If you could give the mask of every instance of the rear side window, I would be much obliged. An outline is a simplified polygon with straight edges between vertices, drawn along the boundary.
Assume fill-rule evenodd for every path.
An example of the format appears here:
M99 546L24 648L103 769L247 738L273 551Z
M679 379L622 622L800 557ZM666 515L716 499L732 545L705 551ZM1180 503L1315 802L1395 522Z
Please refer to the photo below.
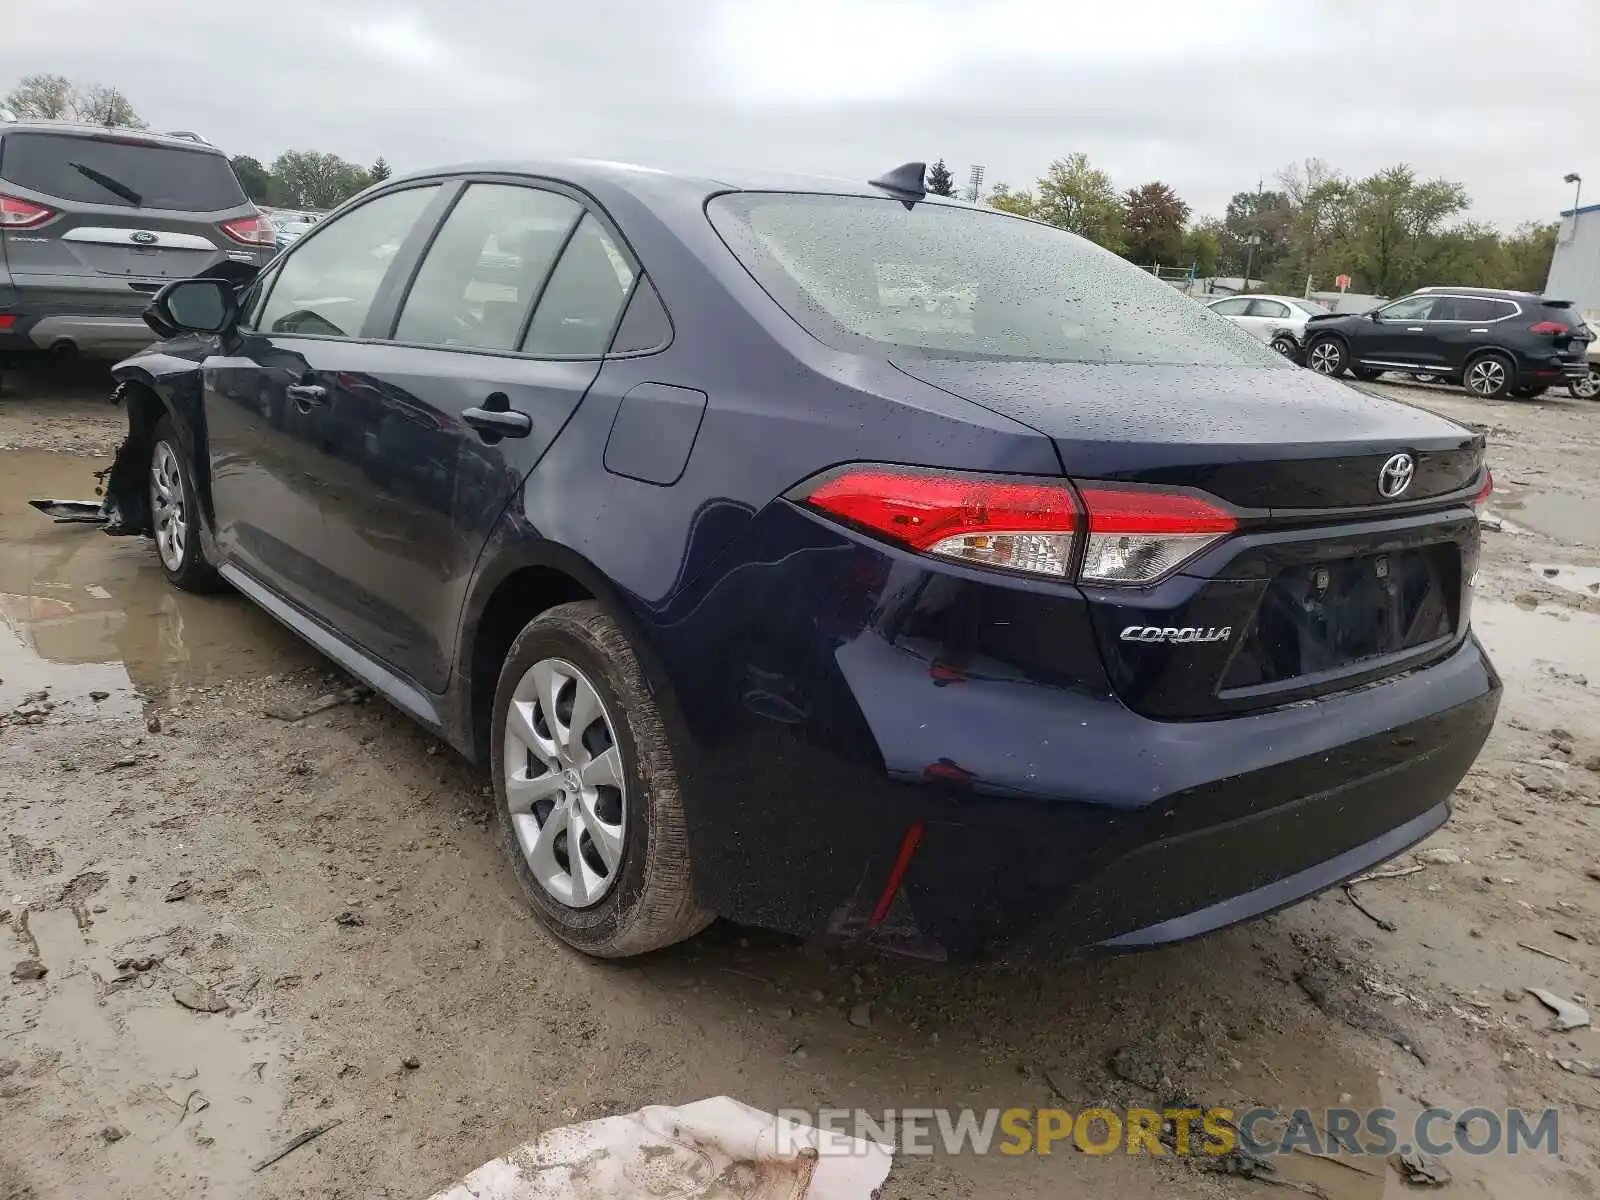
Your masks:
M210 212L241 207L248 201L226 158L212 151L185 149L135 141L30 132L13 132L0 141L0 177L18 186L69 202L191 212Z
M1262 299L1256 299L1251 302L1250 316L1279 319L1288 318L1290 314L1288 307L1280 302Z
M1472 297L1455 297L1440 300L1432 318L1437 320L1450 319L1471 322L1492 322L1515 314L1518 310L1515 304L1506 300Z
M548 191L502 184L472 184L456 204L431 245L404 303L394 335L397 341L508 351L516 349L525 320L582 209L573 199Z
M1190 298L1115 255L1062 230L997 212L932 203L907 206L887 197L741 192L716 196L707 207L712 223L737 258L791 318L827 345L857 352L1023 360L1256 366L1293 370L1293 365L1235 326L1215 320Z
M597 356L605 353L634 282L635 270L631 261L592 214L586 214L574 232L538 304L522 351L543 356Z
M438 190L435 184L386 193L323 225L286 252L260 316L260 328L264 333L359 337L378 290L407 236Z
M664 347L671 339L672 330L669 319L656 291L648 277L641 277L622 319L610 349L611 354L641 353Z

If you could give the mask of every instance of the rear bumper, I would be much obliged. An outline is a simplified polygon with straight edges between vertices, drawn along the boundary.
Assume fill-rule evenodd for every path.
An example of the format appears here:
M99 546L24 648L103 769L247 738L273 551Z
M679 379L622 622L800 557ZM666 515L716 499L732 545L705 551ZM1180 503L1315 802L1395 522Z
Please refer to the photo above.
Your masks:
M94 355L119 357L150 344L157 338L141 318L152 298L154 283L149 291L137 290L124 280L85 280L80 287L70 279L51 277L48 286L18 285L15 277L11 286L0 288L0 315L12 318L0 333L0 351L18 354L44 352L67 348Z
M1291 904L1398 853L1446 820L1451 793L1480 750L1497 712L1501 683L1473 635L1428 667L1313 701L1215 720L1153 720L1125 708L1108 687L1082 599L1071 588L1019 585L852 541L799 515L762 514L768 542L670 614L635 613L663 659L695 750L686 789L697 886L713 909L733 920L937 957L1043 954L1144 946L1193 936Z

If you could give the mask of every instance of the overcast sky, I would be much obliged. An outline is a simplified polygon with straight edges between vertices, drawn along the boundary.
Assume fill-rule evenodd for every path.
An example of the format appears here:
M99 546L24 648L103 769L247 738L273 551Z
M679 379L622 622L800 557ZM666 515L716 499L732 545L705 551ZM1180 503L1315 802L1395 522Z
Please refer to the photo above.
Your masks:
M1570 171L1590 176L1590 198L1600 198L1600 0L1283 0L1101 0L281 0L5 0L33 18L5 21L0 43L0 95L21 76L44 71L119 86L154 127L196 129L227 150L268 161L285 148L316 148L368 164L381 153L399 170L472 159L569 155L698 168L747 165L863 178L907 159L943 157L961 182L973 162L986 164L988 181L1028 187L1051 158L1081 149L1123 189L1156 178L1170 182L1199 214L1220 213L1230 195L1309 155L1356 175L1399 161L1466 184L1476 217L1508 227L1571 207Z

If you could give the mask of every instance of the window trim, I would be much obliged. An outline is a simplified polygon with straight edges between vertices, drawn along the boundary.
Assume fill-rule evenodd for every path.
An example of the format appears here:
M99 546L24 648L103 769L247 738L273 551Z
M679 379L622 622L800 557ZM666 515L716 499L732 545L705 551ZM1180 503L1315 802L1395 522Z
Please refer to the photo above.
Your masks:
M298 332L287 333L256 329L247 331L271 338L292 338L344 343L363 343L383 340L371 336L369 330L386 297L386 290L397 270L407 259L408 253L414 255L418 231L437 225L437 216L430 225L429 218L449 190L447 180L431 179L409 180L366 196L359 203L342 207L318 222L271 263L272 277L270 286L262 298L261 313L271 303L271 294L280 281L284 265L339 218L386 197L422 187L432 187L440 190L424 208L380 280L360 331L353 336Z

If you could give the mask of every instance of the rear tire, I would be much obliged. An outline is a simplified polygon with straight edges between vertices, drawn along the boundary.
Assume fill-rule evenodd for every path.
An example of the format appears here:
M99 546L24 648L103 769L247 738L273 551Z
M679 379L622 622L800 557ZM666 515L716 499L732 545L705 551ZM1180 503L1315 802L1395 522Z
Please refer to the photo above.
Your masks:
M1514 365L1507 356L1497 353L1488 353L1478 356L1469 362L1464 373L1463 381L1468 391L1482 399L1503 399L1512 389L1515 372Z
M163 416L155 427L148 478L151 512L151 526L161 569L170 583L181 590L198 593L213 593L226 590L227 585L206 557L202 547L199 526L200 513L190 469L170 416Z
M697 899L692 884L687 823L681 799L677 753L655 693L625 632L593 601L562 604L539 615L517 636L502 667L494 703L491 742L493 780L503 844L536 915L553 934L585 954L605 958L630 957L691 938L715 918Z
M1425 373L1418 373L1411 376L1414 381L1421 384L1433 384L1442 382L1442 377L1435 374Z
M1534 399L1540 397L1548 391L1548 385L1531 385L1512 388L1510 395L1520 399Z
M1309 368L1317 373L1332 377L1342 375L1348 367L1348 352L1344 343L1336 337L1325 337L1312 342L1308 345L1306 353L1306 363Z
M1270 344L1273 350L1292 361L1298 361L1299 355L1299 347L1293 338L1286 336L1280 336L1273 339Z
M1600 366L1590 366L1588 375L1582 380L1568 384L1568 391L1575 398L1593 400L1600 396Z

